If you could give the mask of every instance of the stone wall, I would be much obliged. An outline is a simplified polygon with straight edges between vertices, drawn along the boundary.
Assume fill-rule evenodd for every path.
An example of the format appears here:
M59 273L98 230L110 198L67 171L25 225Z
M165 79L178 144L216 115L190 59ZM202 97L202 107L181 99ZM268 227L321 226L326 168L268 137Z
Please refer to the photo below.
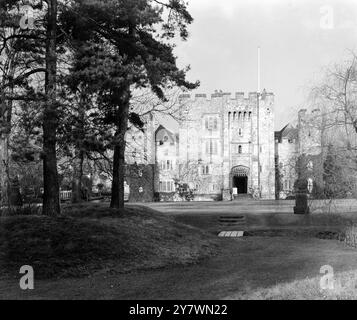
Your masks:
M293 194L294 190L294 184L297 178L296 167L296 163L298 158L297 145L297 141L292 141L284 137L281 142L277 144L277 163L280 176L280 180L281 188L279 191L279 199L284 199L288 196Z

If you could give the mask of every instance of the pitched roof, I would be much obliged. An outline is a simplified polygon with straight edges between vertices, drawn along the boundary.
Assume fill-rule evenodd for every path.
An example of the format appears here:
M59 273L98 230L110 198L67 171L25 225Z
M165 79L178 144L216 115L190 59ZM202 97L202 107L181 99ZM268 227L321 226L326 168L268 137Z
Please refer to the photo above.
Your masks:
M279 141L280 144L284 138L287 139L298 139L298 129L295 127L290 123L289 123L280 131L275 132L275 139Z
M161 125L166 129L174 134L179 133L179 124L174 118L169 115L167 115L159 113L155 113L154 117L158 122Z
M164 127L164 126L161 125L157 128L156 133L156 141L163 141L165 136L167 135L171 143L174 142L175 142L175 134L171 132L171 131Z

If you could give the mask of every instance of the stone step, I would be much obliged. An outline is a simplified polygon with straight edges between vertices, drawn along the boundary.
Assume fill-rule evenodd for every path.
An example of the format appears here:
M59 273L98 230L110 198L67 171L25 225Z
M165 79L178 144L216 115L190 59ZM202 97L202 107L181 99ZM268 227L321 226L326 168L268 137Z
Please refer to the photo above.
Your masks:
M237 194L239 195L235 195L233 196L233 200L239 201L244 200L249 200L253 199L252 195L248 194Z
M222 227L239 226L246 225L246 220L244 215L228 215L226 216L220 216L219 221L219 225Z

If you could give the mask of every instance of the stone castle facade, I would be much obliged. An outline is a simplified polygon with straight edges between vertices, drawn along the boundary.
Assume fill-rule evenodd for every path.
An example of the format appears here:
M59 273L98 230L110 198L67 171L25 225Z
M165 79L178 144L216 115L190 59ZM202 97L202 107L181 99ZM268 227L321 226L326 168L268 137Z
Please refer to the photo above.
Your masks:
M126 193L130 194L129 201L137 202L146 201L185 201L183 194L188 190L192 191L194 200L198 201L217 200L229 201L237 198L284 199L294 195L294 185L299 174L297 166L298 159L304 157L304 176L309 182L310 191L316 183L321 184L322 175L318 168L323 168L323 143L322 116L320 110L308 111L304 109L298 112L297 122L286 125L282 130L274 132L274 94L265 92L261 94L253 92L246 95L241 92L234 94L216 92L209 97L204 94L189 95L185 93L179 97L180 112L176 121L169 116L148 114L144 120L145 125L143 129L131 128L126 135L127 148L126 153Z
M331 146L343 163L352 168L356 167L354 157L349 154L349 150L357 148L357 140L354 126L349 128L332 126L329 114L323 113L318 109L310 111L303 109L297 113L297 119L280 130L274 132L274 94L263 91L260 95L254 92L248 94L240 93L232 94L217 92L209 96L202 94L191 95L185 94L178 99L179 113L176 120L161 114L147 114L143 120L145 124L143 130L132 128L127 132L126 167L126 193L130 194L129 201L137 202L146 201L187 201L187 190L195 201L220 200L227 201L243 198L276 199L294 199L296 188L295 184L298 178L306 179L309 196L317 198L322 197L325 189L324 174L325 160ZM346 153L341 154L340 143L347 145ZM110 181L107 177L107 189L110 189Z
M324 157L323 146L323 137L324 133L323 126L323 116L320 110L316 109L309 112L305 109L298 111L297 124L287 124L281 131L275 132L276 194L276 199L285 199L294 195L294 185L298 176L305 178L308 182L309 193L312 193L314 186L322 186L322 170ZM299 158L302 163L298 164Z
M246 96L242 93L237 93L233 96L227 93L217 92L209 97L203 94L193 96L186 94L180 96L180 113L178 121L163 121L153 116L147 117L144 132L134 129L128 131L127 138L128 147L126 162L130 168L137 167L139 171L143 171L140 167L147 165L155 167L151 177L138 176L139 181L143 178L143 185L148 185L147 181L151 181L153 198L158 197L163 200L179 200L178 191L182 189L188 189L193 192L195 200L230 200L234 198L254 196L264 199L274 199L276 195L275 186L275 159L274 112L274 93L250 93ZM129 192L137 195L133 201L140 201L140 194L145 195L145 200L150 200L144 187L139 187L140 191L130 190ZM128 187L132 189L130 184L137 188L140 182L133 183L133 178L128 176Z

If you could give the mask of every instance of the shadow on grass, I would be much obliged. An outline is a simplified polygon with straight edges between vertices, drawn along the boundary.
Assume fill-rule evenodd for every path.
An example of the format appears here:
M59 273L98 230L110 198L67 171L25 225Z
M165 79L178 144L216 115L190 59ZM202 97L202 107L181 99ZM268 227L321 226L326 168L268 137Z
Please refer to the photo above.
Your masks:
M23 265L30 265L35 269L36 278L40 279L87 276L96 272L115 272L123 273L141 269L161 268L169 265L194 263L213 254L215 250L214 240L209 236L197 229L177 223L154 210L138 206L132 206L122 210L110 209L102 204L84 204L63 206L63 215L56 218L36 215L4 217L0 218L0 268L9 277L18 277L19 268Z

